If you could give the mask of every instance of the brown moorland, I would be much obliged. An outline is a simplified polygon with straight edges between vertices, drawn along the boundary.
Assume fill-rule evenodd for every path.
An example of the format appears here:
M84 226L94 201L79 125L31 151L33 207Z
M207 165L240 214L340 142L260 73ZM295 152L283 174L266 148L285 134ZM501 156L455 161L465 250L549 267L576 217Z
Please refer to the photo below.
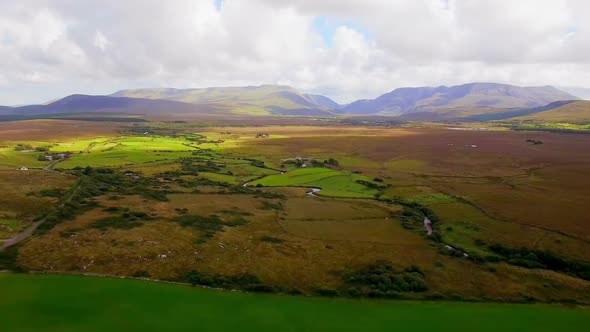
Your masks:
M558 271L525 268L503 263L481 263L468 257L494 255L488 247L497 243L510 248L524 247L586 262L590 260L589 235L583 207L589 203L586 193L590 155L583 153L590 142L589 135L539 132L521 132L432 128L400 128L283 126L206 128L183 125L183 131L201 133L224 141L214 147L224 157L256 158L275 168L281 167L281 159L301 156L323 160L334 157L339 163L334 170L354 171L383 182L382 199L400 199L430 208L440 218L435 226L443 242L465 251L469 256L454 257L446 252L443 245L426 237L423 228L405 229L400 222L404 208L400 205L365 199L342 199L309 196L300 188L277 188L264 191L283 195L265 197L252 191L227 190L227 185L211 183L198 174L179 176L179 182L159 184L172 191L165 200L155 200L136 195L103 196L96 198L97 207L57 226L44 235L34 237L19 248L18 263L32 270L82 272L123 275L148 275L154 278L173 279L193 270L229 276L248 273L275 287L313 293L315 289L340 289L344 273L381 260L389 262L399 270L415 264L425 272L429 290L420 296L455 298L519 300L531 298L547 301L573 299L584 302L590 301L589 282ZM147 177L162 178L158 172L179 173L179 166L171 162L165 165L140 164L129 167ZM129 227L93 226L123 211L138 213L140 221ZM181 181L198 181L191 187L183 187ZM255 138L262 131L270 133L269 138ZM211 221L224 223L219 227L210 225ZM539 140L544 144L532 144L529 139Z

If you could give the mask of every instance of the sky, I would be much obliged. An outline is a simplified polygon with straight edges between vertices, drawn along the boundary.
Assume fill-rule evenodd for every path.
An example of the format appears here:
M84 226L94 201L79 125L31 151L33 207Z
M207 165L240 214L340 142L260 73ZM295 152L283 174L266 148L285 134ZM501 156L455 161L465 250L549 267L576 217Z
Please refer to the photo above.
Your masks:
M171 87L182 88L271 84L290 85L304 92L324 94L342 103L364 98L373 98L401 86L427 86L450 85L479 81L507 83L518 85L552 85L560 87L590 87L590 1L580 0L250 0L0 0L0 105L19 105L45 102L74 93L108 94L121 89L151 87Z

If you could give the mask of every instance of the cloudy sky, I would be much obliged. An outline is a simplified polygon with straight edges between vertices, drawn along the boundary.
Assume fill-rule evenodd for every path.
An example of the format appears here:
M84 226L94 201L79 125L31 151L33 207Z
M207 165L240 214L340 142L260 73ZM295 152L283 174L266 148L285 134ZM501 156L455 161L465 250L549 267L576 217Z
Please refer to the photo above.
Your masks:
M590 1L580 0L228 0L0 0L0 106L43 102L73 93L106 94L122 88L235 86L269 84L289 84L306 92L323 93L342 103L362 98L371 98L400 86L447 85L478 81L491 81L524 85L550 85L572 87L590 87Z

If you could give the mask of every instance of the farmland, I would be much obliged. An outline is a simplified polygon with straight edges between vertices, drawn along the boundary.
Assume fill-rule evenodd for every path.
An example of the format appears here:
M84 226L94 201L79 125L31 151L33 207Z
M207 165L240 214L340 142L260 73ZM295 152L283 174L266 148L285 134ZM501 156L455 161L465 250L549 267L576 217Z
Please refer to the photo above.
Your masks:
M447 330L457 330L457 321L461 322L460 330L497 331L554 331L563 328L566 321L568 331L584 331L590 319L590 313L586 309L541 305L484 304L436 302L426 302L358 301L263 295L190 288L185 286L159 284L150 282L90 277L46 275L12 275L0 274L0 290L4 296L0 306L3 327L11 331L42 330L74 330L95 331L114 330L141 331L181 330L198 328L210 331L223 331L239 329L243 331L310 330L333 331L383 331L395 326L416 331ZM428 313L428 319L424 319L424 313Z
M37 220L43 221L32 237L5 252L5 266L21 270L137 276L226 288L282 293L327 296L527 302L567 302L590 303L588 272L590 240L583 207L588 205L588 154L582 153L590 141L588 135L500 130L450 130L443 127L395 128L332 125L318 126L255 126L213 127L195 123L100 124L90 136L73 130L71 136L44 131L44 121L34 137L24 134L2 141L5 157L3 188L20 191L0 206L7 239ZM39 157L67 153L67 157L51 164ZM433 221L433 235L428 235L422 221L426 215ZM372 274L391 281L386 284L371 284ZM40 209L26 208L41 201ZM321 189L310 196L311 188ZM24 165L29 171L15 170Z
M304 168L281 174L268 176L256 181L252 181L251 185L259 185L273 187L277 187L294 186L322 188L321 195L336 197L355 197L362 198L373 197L378 191L363 185L357 181L364 181L371 182L371 179L365 176L323 168Z

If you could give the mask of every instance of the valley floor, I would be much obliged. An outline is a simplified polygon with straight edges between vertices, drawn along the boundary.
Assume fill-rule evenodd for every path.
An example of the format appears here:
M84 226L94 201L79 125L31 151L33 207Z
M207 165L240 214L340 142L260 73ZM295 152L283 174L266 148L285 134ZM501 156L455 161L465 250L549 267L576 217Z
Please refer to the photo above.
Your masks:
M384 298L530 302L590 303L590 229L585 222L590 174L589 135L497 130L451 130L439 127L397 128L331 125L315 126L209 127L194 123L154 123L82 125L87 130L57 133L48 128L66 128L61 121L52 126L46 120L2 125L11 135L0 134L0 189L9 194L0 197L0 239L11 239L39 224L32 236L0 253L0 269L116 275L153 278L222 288L309 295ZM428 234L424 218L432 220L432 235ZM45 159L63 154L67 156L54 163ZM322 189L309 196L311 188Z

